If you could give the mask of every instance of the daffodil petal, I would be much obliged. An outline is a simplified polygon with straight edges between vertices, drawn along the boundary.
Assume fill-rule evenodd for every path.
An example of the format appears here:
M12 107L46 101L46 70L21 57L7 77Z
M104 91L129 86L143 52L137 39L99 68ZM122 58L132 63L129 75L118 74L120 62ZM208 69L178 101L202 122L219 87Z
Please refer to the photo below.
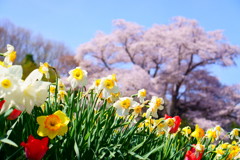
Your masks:
M37 134L42 137L48 136L48 131L44 126L40 126L37 131Z
M68 131L68 127L66 126L62 126L59 130L58 135L64 136L63 135Z
M40 126L44 126L44 122L45 122L47 116L39 116L38 118L37 116L37 121Z
M61 123L65 125L67 125L68 124L70 120L65 114L65 113L59 110L55 112L54 115L56 115L61 119Z

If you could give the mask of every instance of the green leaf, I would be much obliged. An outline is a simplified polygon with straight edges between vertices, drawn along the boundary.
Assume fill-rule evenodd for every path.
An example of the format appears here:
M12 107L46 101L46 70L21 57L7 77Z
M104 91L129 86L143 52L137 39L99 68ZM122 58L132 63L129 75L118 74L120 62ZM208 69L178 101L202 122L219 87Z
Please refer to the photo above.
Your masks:
M135 153L136 152L129 151L128 153L136 158L140 160L147 160L145 159L149 160L149 158L145 158Z
M79 151L76 141L75 141L74 145L74 149L78 160L80 159Z
M162 144L161 146L156 148L152 150L148 153L143 156L144 159L145 157L145 159L149 157L150 155L159 150L163 147Z
M143 146L146 141L146 138L144 141L131 149L130 150L129 152L133 152L137 150L141 147Z

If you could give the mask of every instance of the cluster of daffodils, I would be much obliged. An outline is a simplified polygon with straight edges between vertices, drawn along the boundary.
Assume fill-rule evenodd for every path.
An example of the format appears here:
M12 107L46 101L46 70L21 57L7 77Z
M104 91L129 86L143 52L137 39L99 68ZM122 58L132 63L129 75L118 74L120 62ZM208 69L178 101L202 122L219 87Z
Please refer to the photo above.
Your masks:
M5 102L2 106L0 113L2 113L9 109L9 108L14 107L19 110L21 111L25 111L25 110L30 114L34 106L38 106L42 105L45 101L47 97L48 93L48 89L50 84L51 83L42 81L41 80L44 74L46 74L48 65L44 64L41 64L40 68L35 70L31 72L25 80L22 80L23 68L19 65L12 65L16 57L16 51L14 51L14 47L10 45L7 45L7 52L2 54L5 57L3 62L0 62L0 98L4 99L6 101Z
M116 75L111 75L95 80L87 92L92 91L97 95L99 101L103 101L106 106L115 108L114 113L117 119L124 118L136 124L139 118L144 118L139 122L137 132L146 131L154 134L158 137L176 138L180 134L182 138L191 143L185 153L185 160L200 160L206 154L205 149L215 154L215 159L240 159L240 129L236 128L229 133L229 137L233 142L224 144L220 137L225 131L219 126L209 129L205 132L198 124L192 132L191 126L180 128L182 119L178 116L172 117L166 114L159 118L158 112L164 109L164 99L154 95L150 100L147 100L147 91L144 89L139 90L136 95L129 97L121 97L118 85ZM50 105L66 103L68 94L65 86L62 80L58 79L56 83L42 81L43 76L50 79L49 71L50 65L47 63L40 63L40 67L32 71L24 81L22 78L23 70L20 65L12 65L17 56L13 46L7 44L7 52L0 54L4 57L4 61L0 61L0 114L1 114L12 108L14 109L6 119L11 120L16 119L21 113L25 111L30 114L35 106L41 106L44 112L47 103ZM42 159L49 148L48 143L49 139L53 139L58 136L63 136L72 128L67 125L76 119L70 119L66 114L64 108L63 111L59 110L48 115L41 115L35 118L38 126L36 132L38 136L43 137L41 140L36 139L30 134L27 142L20 143L25 149L27 159ZM87 83L87 72L80 67L77 67L70 71L67 80L71 86L71 89L74 90L79 87L85 87ZM212 145L205 146L206 142ZM116 129L117 133L120 131Z
M191 149L187 152L185 156L186 158L184 159L191 159L189 160L196 159L201 159L203 155L206 146L202 145L204 141L208 140L211 145L208 146L210 151L216 154L216 155L215 159L219 159L220 160L225 159L230 160L235 159L239 159L240 157L240 144L239 137L240 129L234 128L229 134L229 138L233 140L231 144L229 143L225 143L224 144L222 140L220 140L220 136L224 131L219 125L213 128L208 129L206 132L201 128L197 125L196 124L194 132L192 132L190 127L189 126L185 127L181 130L181 133L185 136L189 138L193 137L197 140L197 144L193 144ZM216 143L215 142L219 140L219 141L220 142Z
M153 119L151 116L144 121L145 122L140 123L139 128L140 130L144 129L148 129L151 132L155 130L157 135L159 136L164 135L173 135L179 131L179 129L181 122L181 118L178 116L172 117L165 114L165 118ZM143 114L143 116L146 116L146 114Z

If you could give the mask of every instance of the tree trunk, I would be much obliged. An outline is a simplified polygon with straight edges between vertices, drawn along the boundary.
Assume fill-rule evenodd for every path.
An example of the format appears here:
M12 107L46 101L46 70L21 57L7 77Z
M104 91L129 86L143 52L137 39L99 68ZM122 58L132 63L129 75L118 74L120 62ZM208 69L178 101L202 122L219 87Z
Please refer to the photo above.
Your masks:
M176 95L173 95L172 97L171 104L169 105L167 110L169 115L171 116L175 116L175 114L177 110L177 102L178 100Z

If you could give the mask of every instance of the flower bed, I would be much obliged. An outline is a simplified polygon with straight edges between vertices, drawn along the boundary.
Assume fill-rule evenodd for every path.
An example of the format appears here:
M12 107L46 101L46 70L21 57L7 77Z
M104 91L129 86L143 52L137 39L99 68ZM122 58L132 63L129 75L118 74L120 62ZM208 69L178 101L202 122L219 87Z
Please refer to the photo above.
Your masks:
M219 126L204 131L198 124L194 129L188 126L180 126L182 119L178 116L173 117L166 115L162 118L158 117L157 111L163 109L164 100L160 97L154 96L149 100L145 100L147 93L145 89L139 90L137 94L130 97L123 97L120 93L117 81L116 75L111 75L96 80L90 88L86 90L87 78L87 72L79 67L70 71L68 80L71 85L71 89L66 90L63 82L59 79L54 83L42 81L42 76L49 78L48 70L52 67L47 63L40 64L39 69L32 71L26 79L22 81L22 67L17 65L11 65L17 56L13 46L8 45L8 51L1 55L5 56L4 62L0 62L0 128L1 126L0 135L1 139L0 146L0 154L2 159L22 159L26 158L31 159L102 159L159 159L163 160L176 159L194 160L207 159L236 159L240 158L240 146L239 137L240 129L233 129L232 132L223 135L223 129ZM230 137L228 143L222 140ZM143 108L147 108L145 113Z

